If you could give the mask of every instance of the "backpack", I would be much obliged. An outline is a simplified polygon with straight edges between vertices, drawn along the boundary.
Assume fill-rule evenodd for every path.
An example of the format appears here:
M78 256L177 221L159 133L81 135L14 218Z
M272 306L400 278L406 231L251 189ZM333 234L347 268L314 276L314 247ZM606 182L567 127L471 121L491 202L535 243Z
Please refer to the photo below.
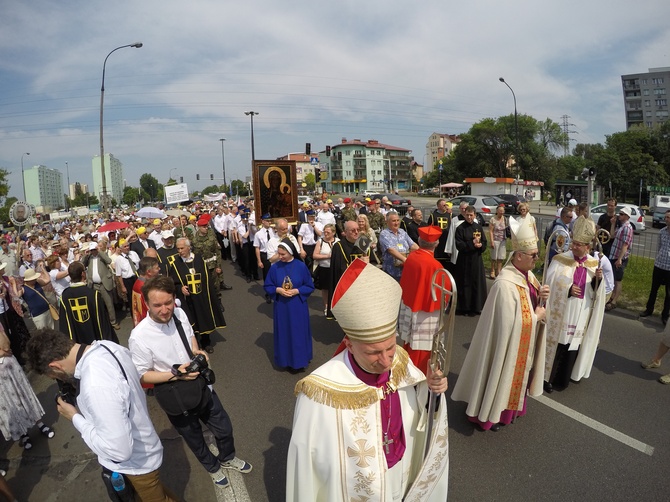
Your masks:
M556 224L557 220L553 220L552 224L548 225L545 231L543 239L545 246L549 243L548 242L550 236L553 231Z

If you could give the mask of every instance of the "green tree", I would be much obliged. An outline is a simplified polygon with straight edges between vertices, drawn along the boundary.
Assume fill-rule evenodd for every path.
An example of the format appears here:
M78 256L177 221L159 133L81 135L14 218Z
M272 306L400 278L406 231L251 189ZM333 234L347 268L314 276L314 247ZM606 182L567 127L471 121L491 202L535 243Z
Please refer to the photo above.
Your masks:
M122 202L130 206L133 205L141 199L140 188L128 186L127 185L124 189L122 197Z
M306 187L308 191L314 191L315 189L316 182L316 178L314 174L313 173L309 173L304 177L303 181L306 183L307 187Z
M159 183L157 179L152 175L148 173L142 174L139 181L142 192L142 196L146 201L153 200L161 200L164 198L163 185Z
M249 194L249 191L246 183L240 180L233 180L231 183L231 188L233 196L237 196L237 195L245 197Z
M211 185L204 188L201 193L202 196L214 193L219 193L220 191L220 187L216 185Z
M4 202L4 206L0 207L0 222L8 226L13 226L9 219L9 210L14 203L19 200L15 197L7 197Z

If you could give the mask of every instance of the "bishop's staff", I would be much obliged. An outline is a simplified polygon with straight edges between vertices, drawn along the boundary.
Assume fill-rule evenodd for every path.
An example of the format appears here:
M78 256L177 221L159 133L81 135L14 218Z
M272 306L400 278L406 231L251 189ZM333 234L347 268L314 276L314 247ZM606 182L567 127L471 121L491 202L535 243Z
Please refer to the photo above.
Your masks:
M598 265L596 271L594 291L597 291L603 278L598 279L598 271L602 271L601 261L603 254L602 244L607 243L610 239L610 233L603 228L597 231L595 239L594 239L598 254ZM584 333L586 333L591 320L597 296L594 292L588 316L584 329Z
M438 269L433 274L431 281L431 297L434 302L438 300L439 294L440 310L437 330L433 336L433 341L429 365L431 372L442 371L443 375L447 378L450 366L457 297L456 283L452 275L445 269ZM428 453L433 431L434 416L439 396L430 391L428 410L428 421L426 431L426 438L424 454L424 459Z

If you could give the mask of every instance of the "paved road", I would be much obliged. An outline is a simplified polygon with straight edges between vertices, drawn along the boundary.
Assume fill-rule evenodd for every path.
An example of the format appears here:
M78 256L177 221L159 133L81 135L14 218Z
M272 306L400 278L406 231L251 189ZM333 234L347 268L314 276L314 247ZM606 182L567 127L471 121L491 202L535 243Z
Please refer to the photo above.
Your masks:
M606 314L601 345L591 378L560 392L529 402L528 415L497 433L476 432L464 416L465 404L449 401L451 431L450 501L582 500L591 501L668 500L670 485L666 467L670 464L670 432L667 428L670 387L655 382L662 370L644 371L638 361L651 357L660 339L660 322L654 318L643 323L615 310L618 315ZM278 502L284 500L286 450L290 436L294 403L293 388L300 376L274 370L272 366L272 306L264 304L261 287L231 273L231 265L226 263L227 280L235 290L223 293L229 327L213 339L216 343L212 364L217 374L216 388L234 423L237 453L255 466L249 475L231 475L233 489L216 491L209 477L150 397L151 416L166 448L162 473L167 484L187 501L245 500ZM46 422L54 425L57 433L53 440L35 437L34 448L27 453L12 443L0 443L0 458L9 459L8 481L20 501L105 501L97 462L68 420L58 419L52 397L56 387L47 379L30 375L47 413ZM319 296L310 298L314 344L313 368L329 359L342 337L336 324L324 319ZM477 319L458 317L450 382L453 387L462 365ZM131 322L127 318L121 325L126 340Z

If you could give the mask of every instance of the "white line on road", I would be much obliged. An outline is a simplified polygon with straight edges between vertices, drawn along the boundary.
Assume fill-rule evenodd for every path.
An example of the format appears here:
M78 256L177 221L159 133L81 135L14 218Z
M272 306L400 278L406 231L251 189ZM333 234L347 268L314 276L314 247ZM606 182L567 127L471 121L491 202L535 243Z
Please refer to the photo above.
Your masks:
M533 399L591 428L608 436L649 456L653 456L654 448L612 428L601 423L566 406L544 396L538 396Z

